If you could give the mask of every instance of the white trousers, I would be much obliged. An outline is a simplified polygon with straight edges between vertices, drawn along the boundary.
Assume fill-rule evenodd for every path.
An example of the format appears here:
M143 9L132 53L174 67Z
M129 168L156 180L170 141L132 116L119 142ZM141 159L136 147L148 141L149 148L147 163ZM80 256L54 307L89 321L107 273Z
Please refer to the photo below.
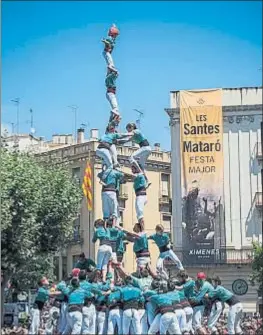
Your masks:
M186 331L194 333L193 327L192 324L193 314L193 310L191 306L187 306L189 307L185 307L184 309L186 316L186 329L187 327Z
M152 150L150 146L145 146L140 148L131 155L129 161L130 159L130 163L133 164L137 165L137 161L139 161L139 163L142 169L145 170L145 168L146 162L148 158L151 153Z
M114 335L115 332L114 332L116 325L117 327L117 334L120 335L122 334L122 317L123 311L120 309L113 309L109 311L108 318L108 325L107 334L110 335Z
M97 269L100 270L107 270L107 266L112 256L112 247L108 245L103 245L99 246L97 254Z
M160 319L160 331L159 329L160 335L166 335L167 332L172 335L180 335L181 333L178 321L176 316L175 313L171 312L170 312L163 314Z
M94 305L92 304L89 306L84 306L82 310L83 315L82 330L82 334L88 334L90 335L95 334L96 328L96 310Z
M107 168L113 168L113 164L117 164L118 163L117 156L117 150L115 145L113 144L112 144L109 150L105 148L97 148L96 152L96 156L97 156L102 159L103 163L106 167Z
M70 324L72 331L71 330L71 335L80 335L81 333L83 317L82 313L78 311L73 311L75 312L69 312L69 318Z
M147 196L145 195L138 195L140 196L136 196L135 204L135 208L136 212L137 220L139 220L144 217L144 208L147 203Z
M32 308L31 311L31 323L29 331L29 335L33 335L38 334L39 329L40 325L40 310L38 309Z
M111 53L107 51L103 51L103 56L105 60L108 67L108 68L112 69L116 69L115 68L113 60L112 55Z
M178 320L179 325L181 332L183 332L187 331L187 325L186 314L184 310L185 309L176 309L175 312L176 316Z
M157 261L156 268L157 266L157 271L167 279L170 278L164 269L164 260L169 257L176 265L180 271L184 269L182 264L181 262L172 249L169 250L164 252L161 252Z
M217 328L215 326L221 314L223 307L222 302L218 301L214 303L213 303L210 314L208 320L208 329L212 332L216 332L217 330Z
M129 333L130 327L132 323L134 333L130 335L141 335L141 329L140 318L138 310L134 309L127 309L123 311L123 320L122 325L123 331L123 335L129 335Z
M141 334L144 335L148 333L148 326L147 317L147 313L145 309L139 309L138 311L140 320L141 330ZM131 325L130 329L130 333L133 334L135 334L135 330L133 329L133 325Z
M137 258L136 259L137 267L137 271L142 268L145 268L147 264L150 264L150 257L139 257Z
M118 204L116 192L111 191L101 192L102 201L103 219L107 219L111 217L109 216L114 216L116 219L118 216Z
M155 335L158 331L159 333L160 327L160 320L162 315L159 312L152 320L151 323L149 320L149 324L150 326L148 332L149 335ZM151 314L150 317L152 318L153 314ZM147 311L148 309L148 307L149 305L147 307ZM150 303L147 303L148 305Z
M106 333L106 314L107 313L99 311L101 312L97 312L97 333L95 334L102 335Z
M118 114L119 114L118 110L119 110L118 104L116 96L117 95L111 92L106 92L106 97L109 102L113 113Z
M202 306L197 306L193 307L193 327L195 331L196 331L202 327L202 319L205 307L204 305L200 305Z
M229 307L228 318L228 325L227 323L228 334L230 334L241 333L242 331L240 324L243 312L243 307L241 303L238 303L233 306L231 306Z

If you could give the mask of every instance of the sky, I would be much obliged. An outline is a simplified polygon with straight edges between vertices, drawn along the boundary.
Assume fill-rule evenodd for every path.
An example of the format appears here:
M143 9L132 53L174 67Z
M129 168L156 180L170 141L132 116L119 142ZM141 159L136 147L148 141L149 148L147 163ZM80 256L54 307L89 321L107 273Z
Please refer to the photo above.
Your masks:
M257 1L142 1L20 1L2 1L2 124L10 128L12 123L16 123L16 107L11 100L20 97L19 131L27 134L30 130L30 107L33 111L35 134L50 139L53 133L74 133L74 114L68 106L73 105L78 106L77 125L87 124L87 129L98 128L101 135L105 128L109 117L110 107L105 95L105 87L104 83L106 70L105 62L102 56L103 46L101 42L111 24L115 23L121 31L113 53L115 65L119 71L117 82L117 95L121 113L123 117L120 130L124 131L126 123L135 121L138 117L134 109L140 109L144 114L141 123L141 129L152 145L157 142L166 150L170 149L169 119L164 110L170 107L169 92L175 90L227 87L262 86L262 15L262 1Z

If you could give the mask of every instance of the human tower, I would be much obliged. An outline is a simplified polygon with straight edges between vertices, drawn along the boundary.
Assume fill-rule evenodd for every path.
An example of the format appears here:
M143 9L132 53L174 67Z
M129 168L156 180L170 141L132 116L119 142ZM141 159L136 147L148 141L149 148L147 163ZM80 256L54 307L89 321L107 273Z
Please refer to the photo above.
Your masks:
M105 133L101 138L96 153L96 155L102 159L102 170L98 175L102 188L101 198L102 197L103 220L97 220L95 223L96 230L93 241L100 240L100 245L97 256L97 267L101 272L103 282L106 278L107 271L113 273L112 266L118 266L118 255L120 260L122 251L117 245L123 245L122 241L128 236L134 243L133 248L137 263L137 270L143 268L150 263L150 255L148 247L148 239L153 239L159 247L161 257L158 258L157 269L158 273L166 278L169 278L163 267L164 259L168 256L177 265L179 270L183 270L183 266L178 258L170 248L168 235L164 233L162 225L157 226L156 234L148 237L145 231L144 209L147 202L147 190L150 184L145 172L146 162L152 150L150 145L147 139L135 123L128 123L126 126L126 133L120 133L117 129L121 119L117 95L116 82L119 74L113 59L113 52L119 32L118 28L114 25L108 30L108 37L101 39L104 44L103 56L106 62L106 77L105 81L106 89L106 96L111 108L109 120L106 129ZM135 196L135 206L137 218L137 222L134 227L133 232L123 231L119 225L120 221L120 217L118 201L118 196L121 184L126 182L132 179ZM128 141L133 141L140 147L130 156L131 174L123 173L120 169L120 165L118 161L116 146L120 142L124 143Z
M103 54L107 67L105 83L106 87L106 97L110 104L111 110L105 133L100 140L96 153L102 160L102 170L98 175L102 187L101 196L102 200L103 218L95 220L93 242L99 241L96 264L82 254L71 274L58 283L54 292L48 291L48 279L42 278L39 282L39 288L31 314L32 320L29 333L33 335L38 334L41 310L49 298L56 297L52 308L57 310L51 313L50 326L46 330L46 334L54 334L54 314L59 315L57 331L61 335L96 334L119 334L126 335L135 334L139 335L152 334L206 334L202 320L205 310L208 315L208 329L210 334L217 331L216 325L225 303L229 304L228 325L228 334L241 333L240 322L242 314L242 305L233 293L224 288L219 277L214 277L211 285L204 272L199 272L194 280L189 277L180 261L171 248L169 238L161 224L156 225L156 234L148 236L145 231L144 209L147 202L147 189L151 186L145 171L146 162L151 152L150 144L135 123L127 123L125 134L117 131L121 118L116 92L116 81L118 77L118 71L114 63L112 55L119 32L118 28L114 25L108 30L108 36L102 40L104 44ZM137 219L132 232L125 231L120 225L120 218L118 196L121 184L132 180L135 194L135 206ZM116 146L120 142L133 141L140 146L130 157L131 174L122 172L118 159ZM126 239L132 242L137 265L136 274L127 275L121 265L124 252L124 243ZM148 240L154 240L160 252L155 271L151 269ZM172 260L178 270L176 277L170 278L164 268L164 260L168 257Z

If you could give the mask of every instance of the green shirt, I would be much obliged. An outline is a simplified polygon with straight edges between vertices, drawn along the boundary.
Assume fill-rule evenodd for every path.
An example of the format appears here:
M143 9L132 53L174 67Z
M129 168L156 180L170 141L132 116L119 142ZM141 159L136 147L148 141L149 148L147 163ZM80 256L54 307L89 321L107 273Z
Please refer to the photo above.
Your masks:
M75 264L75 268L77 268L81 270L86 270L90 272L93 271L94 268L96 268L96 264L93 260L85 258L86 259L82 262L83 261L78 261L76 265Z
M37 295L35 301L43 302L44 303L48 300L49 296L49 294L48 289L44 288L45 287L40 287L38 290Z
M131 276L132 278L132 282L133 286L134 286L142 290L143 291L149 290L151 286L152 280L153 280L151 276L146 277L142 278L137 278L133 276Z
M218 285L216 288L208 293L209 298L216 298L223 302L225 302L231 298L233 297L233 293L223 287L224 286Z
M115 72L110 72L107 76L105 80L105 84L107 88L116 88L116 80L118 76Z

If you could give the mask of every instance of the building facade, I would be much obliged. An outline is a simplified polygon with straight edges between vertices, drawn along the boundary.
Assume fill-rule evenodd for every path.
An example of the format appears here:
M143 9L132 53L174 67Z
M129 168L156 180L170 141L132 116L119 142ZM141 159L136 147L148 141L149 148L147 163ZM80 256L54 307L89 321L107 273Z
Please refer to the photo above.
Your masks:
M251 312L256 310L257 298L257 290L249 284L249 275L251 271L252 243L256 241L262 243L262 181L261 177L262 161L261 131L262 113L262 87L252 88L226 88L222 89L223 135L223 161L224 225L224 239L225 257L223 261L206 264L189 264L188 268L190 275L195 275L201 267L205 269L209 276L216 274L222 277L224 285L238 294L238 286L242 286L243 290L239 289L240 299L244 304L246 311ZM171 134L171 153L173 202L172 215L172 234L174 247L178 254L183 255L182 200L182 191L181 160L182 154L180 124L180 91L172 91L170 95L170 107L165 110L169 114Z
M95 156L95 152L98 145L98 131L93 129L89 140L85 141L84 136L80 139L78 144L51 150L40 155L46 160L54 161L67 160L69 164L73 176L77 178L81 187L87 161L90 161L92 168L92 184L93 208L91 212L88 212L85 198L83 198L79 217L74 222L74 231L70 245L61 254L54 258L55 266L55 273L57 278L61 278L72 270L77 260L80 253L84 252L86 256L96 260L96 255L99 244L93 244L91 240L94 232L94 221L102 216L101 187L97 175L102 169L101 161ZM147 193L148 202L145 208L145 220L146 232L150 234L155 232L155 226L160 223L164 224L165 229L170 235L171 229L171 214L172 210L171 197L171 175L170 152L161 151L159 143L156 143L146 165L147 175L152 184ZM120 203L119 201L123 228L131 232L136 221L135 202L135 196L132 182L121 185L120 196ZM135 146L117 146L118 158L124 172L131 173L129 158L132 153L137 149ZM136 267L136 263L132 248L133 244L129 242L126 246L126 251L124 255L124 267L126 271L130 273L135 271ZM152 266L155 266L159 251L153 242L149 242Z

